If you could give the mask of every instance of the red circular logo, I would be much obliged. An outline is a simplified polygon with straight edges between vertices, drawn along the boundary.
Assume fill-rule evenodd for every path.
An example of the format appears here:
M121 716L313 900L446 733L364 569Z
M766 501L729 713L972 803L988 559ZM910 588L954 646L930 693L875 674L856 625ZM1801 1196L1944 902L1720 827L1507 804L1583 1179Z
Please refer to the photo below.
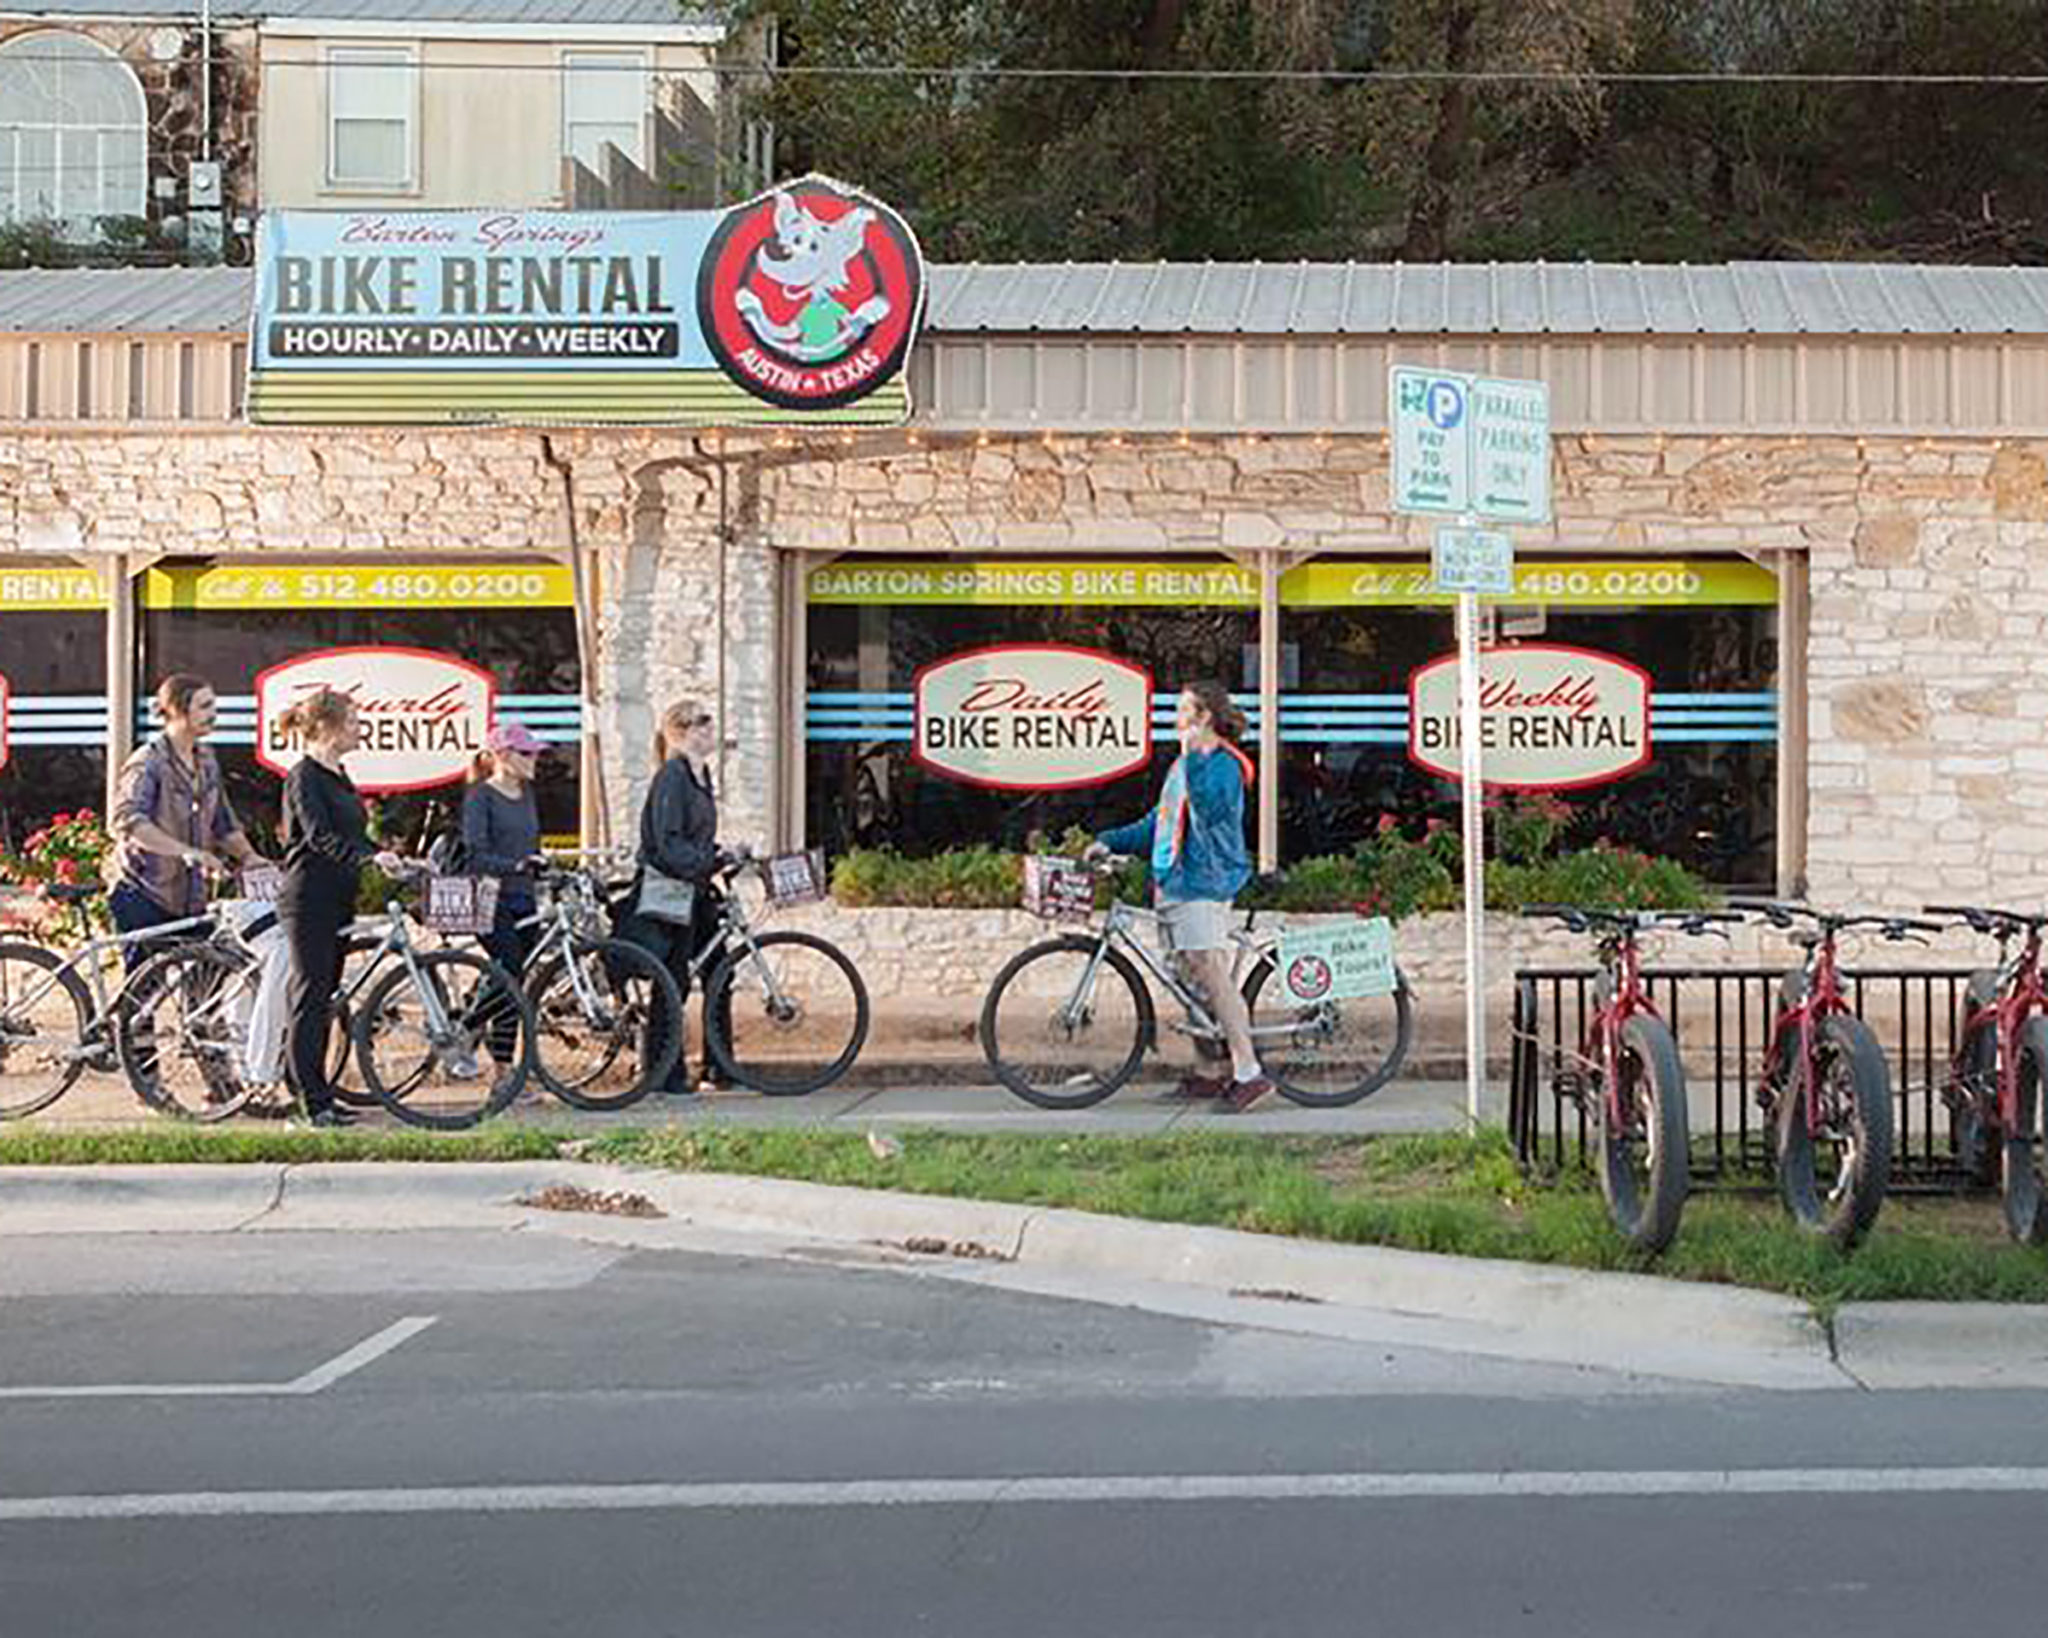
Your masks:
M697 290L699 323L712 355L727 376L762 401L794 410L829 410L857 402L901 371L925 299L923 267L914 237L898 214L868 197L819 179L804 179L729 211L712 236L701 266Z
M1287 985L1290 992L1299 999L1314 1000L1322 998L1331 988L1333 974L1328 964L1318 956L1304 955L1295 959L1288 968Z

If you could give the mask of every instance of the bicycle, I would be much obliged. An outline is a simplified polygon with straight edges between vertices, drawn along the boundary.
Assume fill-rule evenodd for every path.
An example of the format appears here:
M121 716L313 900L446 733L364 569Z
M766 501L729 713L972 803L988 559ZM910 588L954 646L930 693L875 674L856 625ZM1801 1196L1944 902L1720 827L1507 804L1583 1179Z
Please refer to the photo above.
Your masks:
M1639 945L1642 934L1668 928L1696 935L1713 930L1712 923L1742 919L1729 912L1616 911L1535 904L1522 910L1525 918L1557 920L1572 932L1594 935L1600 970L1594 1005L1575 1064L1556 1076L1556 1090L1592 1116L1597 1136L1600 1182L1613 1224L1634 1250L1653 1257L1668 1247L1678 1230L1690 1184L1689 1119L1684 1072L1673 1031L1656 1009L1642 980Z
M2000 1185L2008 1234L2019 1243L2048 1244L2048 1176L2044 1176L2048 1146L2048 990L2041 973L2042 935L2048 916L1977 907L1926 906L1928 915L1953 917L1977 933L1998 940L1999 967L1973 974L1967 982L1960 1036L1941 1092L1950 1111L1952 1143L1958 1165L1973 1182Z
M446 947L421 951L411 934L412 913L394 896L381 917L357 922L352 930L376 937L376 945L354 976L345 974L337 1005L351 1014L349 1031L354 1061L367 1089L387 1111L408 1124L442 1130L466 1129L500 1112L518 1096L531 1068L533 1013L520 983L497 962L474 950ZM492 1068L487 1072L478 1053L488 1054Z
M646 949L604 931L605 899L589 854L544 857L538 878L539 908L519 925L539 930L521 976L534 1015L533 1070L548 1091L570 1106L592 1112L627 1108L666 1080L683 1046L683 1004L677 985L665 965ZM608 1086L622 1058L638 1055L636 1071L622 1086Z
M85 1072L112 1073L119 1068L114 1023L134 975L111 985L108 971L114 960L141 946L209 934L216 924L211 912L128 933L95 934L83 908L107 891L99 884L55 885L42 888L45 897L75 914L82 937L67 955L28 940L0 940L0 1120L26 1118L57 1102Z
M981 1011L979 1032L986 1060L999 1083L1022 1100L1047 1110L1079 1110L1107 1099L1130 1080L1159 1039L1159 1021L1147 975L1181 1006L1186 1021L1168 1025L1201 1045L1223 1046L1225 1033L1206 996L1167 959L1162 960L1136 930L1159 927L1157 911L1116 901L1088 932L1062 933L1019 951L995 976ZM1404 977L1387 996L1304 1004L1285 999L1278 978L1278 930L1257 928L1257 910L1249 910L1233 937L1232 981L1243 995L1265 1072L1285 1098L1308 1107L1335 1107L1355 1104L1389 1082L1405 1059L1412 1037L1412 999ZM1121 860L1075 866L1092 881L1119 868ZM1028 1061L1025 1054L1042 1041L1045 1060Z
M745 848L721 855L714 876L722 883L716 932L692 958L687 969L693 984L703 981L707 1049L718 1068L735 1083L768 1096L793 1096L817 1091L839 1079L858 1057L870 1027L870 1004L865 984L852 961L831 941L806 932L781 930L757 933L737 888L742 876L758 875L772 904L800 902L777 894L772 859L758 858Z
M1806 953L1802 967L1782 978L1757 1089L1759 1105L1773 1130L1777 1184L1782 1203L1795 1222L1848 1252L1866 1235L1879 1215L1889 1183L1894 1143L1890 1066L1873 1032L1856 1016L1843 991L1837 952L1838 935L1861 928L1875 929L1892 942L1940 930L1935 924L1898 916L1834 914L1770 900L1730 900L1730 909L1759 916L1782 931L1809 920L1814 929L1794 936Z

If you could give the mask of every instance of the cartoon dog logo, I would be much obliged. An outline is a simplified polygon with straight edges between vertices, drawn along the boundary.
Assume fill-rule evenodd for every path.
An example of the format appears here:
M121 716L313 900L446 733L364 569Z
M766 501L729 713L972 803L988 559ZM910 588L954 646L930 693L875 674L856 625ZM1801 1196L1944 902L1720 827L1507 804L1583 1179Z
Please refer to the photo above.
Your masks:
M923 266L914 240L897 214L864 195L815 176L783 186L727 213L707 249L699 279L699 316L705 342L725 373L756 397L781 407L812 410L840 407L866 395L899 372L923 305Z

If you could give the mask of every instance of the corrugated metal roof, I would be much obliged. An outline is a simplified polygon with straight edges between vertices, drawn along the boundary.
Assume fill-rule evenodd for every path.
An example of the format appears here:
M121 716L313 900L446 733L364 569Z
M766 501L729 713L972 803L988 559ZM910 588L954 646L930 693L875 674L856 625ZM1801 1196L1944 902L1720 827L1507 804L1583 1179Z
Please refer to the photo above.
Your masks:
M453 22L592 25L705 25L716 21L710 14L685 10L671 0L221 0L212 8L215 20L315 19L323 21ZM22 0L12 5L0 0L0 16L108 17L172 17L198 21L199 0Z
M2048 333L2048 269L1833 263L1741 263L1707 266L1578 263L1392 264L1243 263L1074 265L972 265L933 269L931 325L946 332L1111 332L1229 334L1958 334Z
M2048 268L1984 268L1887 264L1747 263L1699 267L1586 264L1178 264L933 265L928 327L946 333L1298 335L1783 334L2048 334ZM0 331L214 333L245 327L252 300L246 269L136 269L0 272Z

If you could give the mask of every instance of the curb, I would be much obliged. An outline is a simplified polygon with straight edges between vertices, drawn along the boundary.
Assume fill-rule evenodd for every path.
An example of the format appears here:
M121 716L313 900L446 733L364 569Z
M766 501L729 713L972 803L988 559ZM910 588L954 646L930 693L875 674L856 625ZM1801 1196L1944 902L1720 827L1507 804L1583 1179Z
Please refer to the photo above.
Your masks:
M1785 1297L1658 1278L1295 1240L1228 1229L1146 1222L1075 1211L720 1174L682 1174L561 1161L482 1164L355 1162L252 1166L0 1168L0 1233L303 1231L522 1226L640 1246L674 1245L674 1225L789 1239L785 1248L945 1246L916 1265L930 1272L1025 1284L1033 1277L1096 1282L1097 1299L1147 1306L1147 1290L1296 1299L1335 1315L1378 1316L1431 1347L1737 1386L1844 1388L1850 1382L1831 1362L1827 1336L1804 1303ZM667 1222L549 1212L519 1202L549 1184L642 1195L667 1214Z

